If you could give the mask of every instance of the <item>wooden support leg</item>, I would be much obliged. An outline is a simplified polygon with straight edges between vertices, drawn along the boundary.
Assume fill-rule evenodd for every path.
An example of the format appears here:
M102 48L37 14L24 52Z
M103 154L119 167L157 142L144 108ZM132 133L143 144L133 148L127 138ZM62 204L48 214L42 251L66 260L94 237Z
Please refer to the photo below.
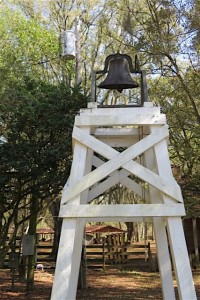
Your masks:
M176 278L177 284L178 286L179 298L185 300L193 300L197 299L190 265L185 238L183 228L182 221L180 217L167 217L167 228L170 246ZM166 139L157 144L154 148L157 166L158 174L164 177L168 176L168 180L174 181L171 169L168 153ZM164 195L162 195L164 203L172 203L173 201L169 198Z
M79 271L81 256L85 219L70 218L68 219L64 218L61 231L60 243L59 246L56 267L54 281L51 298L51 300L75 300L76 296L77 287ZM77 142L75 142L73 162L72 164L70 177L66 186L63 192L63 194L67 193L68 187L78 182L91 167L91 158L92 152L88 150L88 148ZM85 190L83 193L72 200L70 202L77 206L83 202L86 202L87 195ZM85 131L89 132L90 128L85 128ZM61 203L62 206L62 200Z
M76 295L77 286L79 270L81 254L82 246L82 242L84 226L84 220L68 219L64 219L63 221L61 234L59 247L57 260L55 273L55 277L52 291L51 300L71 300L75 299Z
M162 285L163 299L168 300L168 299L172 300L177 298L175 298L175 293L173 283L172 270L169 252L167 239L165 222L164 218L153 218L153 223L155 234L156 243L157 249L157 253L159 269Z
M168 299L173 300L175 299L175 293L174 289L172 273L172 269L169 251L168 243L167 239L165 219L164 218L154 217L153 219L153 223L155 235L157 250L157 254L159 269L162 285L163 299L168 300ZM155 171L156 164L155 163L155 155L153 149L149 149L151 150L146 151L144 155L145 164L148 169ZM162 198L160 192L155 187L149 186L149 199L151 203L162 203Z
M183 228L182 221L180 217L169 217L167 221L167 227L170 245L170 248L172 256L176 279L178 287L179 297L182 300L189 300L189 299L193 300L197 299L191 270L190 263L187 250L184 233Z

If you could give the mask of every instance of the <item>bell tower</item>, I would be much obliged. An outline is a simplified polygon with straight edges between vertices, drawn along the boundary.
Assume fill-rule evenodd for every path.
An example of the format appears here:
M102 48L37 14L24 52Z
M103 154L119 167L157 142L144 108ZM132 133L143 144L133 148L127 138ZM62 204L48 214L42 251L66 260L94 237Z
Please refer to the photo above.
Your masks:
M185 215L185 209L180 188L172 174L167 146L169 133L165 115L161 113L160 108L147 101L147 91L144 71L140 70L137 60L134 68L128 55L113 54L107 58L104 70L94 74L108 73L107 77L99 86L100 88L117 89L120 93L124 89L135 88L139 86L131 77L130 73L135 72L141 75L141 104L136 107L129 106L117 107L100 106L95 101L88 103L88 109L82 109L75 119L72 137L73 141L73 159L70 176L63 190L59 216L63 218L62 227L51 300L75 300L81 256L83 236L85 223L91 221L135 222L142 221L146 218L152 220L156 240L159 269L162 285L163 299L176 300L172 272L172 263L178 288L179 298L187 300L196 300L196 296L183 229L181 217ZM124 186L140 196L142 192L142 186L133 179L138 178L146 185L145 204L125 204L95 205L89 203L119 182ZM115 150L121 147L125 150L122 152ZM94 88L92 96L94 100ZM139 159L142 155L143 159Z

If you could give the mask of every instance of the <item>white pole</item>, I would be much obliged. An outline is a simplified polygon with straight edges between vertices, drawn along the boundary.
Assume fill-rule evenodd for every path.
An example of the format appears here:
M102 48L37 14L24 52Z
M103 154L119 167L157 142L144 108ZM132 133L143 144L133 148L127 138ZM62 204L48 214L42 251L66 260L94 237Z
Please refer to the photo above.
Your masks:
M75 71L76 80L75 78L76 85L80 84L81 80L81 74L80 57L80 36L79 32L80 28L80 21L77 16L75 19L75 28L76 44L76 73Z

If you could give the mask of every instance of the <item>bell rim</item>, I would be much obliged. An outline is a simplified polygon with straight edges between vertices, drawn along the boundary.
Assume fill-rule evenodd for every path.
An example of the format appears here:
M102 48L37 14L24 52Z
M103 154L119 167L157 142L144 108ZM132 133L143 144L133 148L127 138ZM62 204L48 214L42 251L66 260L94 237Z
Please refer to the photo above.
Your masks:
M119 85L113 84L109 84L103 85L105 84L99 84L98 87L100 88L109 89L113 90L111 89L116 89L121 88L125 89L138 88L139 86L140 85L136 83L134 84L117 84Z

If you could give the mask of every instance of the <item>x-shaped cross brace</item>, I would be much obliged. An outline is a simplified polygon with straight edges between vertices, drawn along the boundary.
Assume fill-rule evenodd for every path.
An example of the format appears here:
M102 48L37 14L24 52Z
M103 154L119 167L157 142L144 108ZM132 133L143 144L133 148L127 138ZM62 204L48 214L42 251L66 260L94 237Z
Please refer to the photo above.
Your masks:
M180 188L175 180L169 182L169 181L141 165L133 160L134 159L164 139L168 136L168 127L165 125L158 129L135 144L131 146L121 153L90 135L86 133L79 128L74 126L73 134L73 138L87 147L92 149L95 152L105 157L110 160L99 167L83 177L81 181L73 185L68 187L66 191L67 192L63 191L62 203L65 204L69 201L76 197L84 191L108 176L113 172L121 168L126 170L139 178L144 181L155 187L168 196L174 200L179 202L183 202Z

